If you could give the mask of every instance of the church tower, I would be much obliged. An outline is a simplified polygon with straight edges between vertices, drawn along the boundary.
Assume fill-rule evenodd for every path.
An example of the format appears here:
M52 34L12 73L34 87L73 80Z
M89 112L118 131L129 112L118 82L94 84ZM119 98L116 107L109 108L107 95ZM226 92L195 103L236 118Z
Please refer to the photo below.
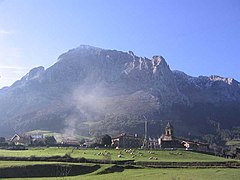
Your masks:
M170 122L168 122L165 128L165 134L162 135L159 139L160 139L159 142L162 141L173 141L174 139L174 135L173 131L174 129L172 125L171 126Z
M181 142L181 140L178 140L180 139L174 137L174 129L170 122L168 122L165 128L165 134L164 134L158 139L160 147L161 148L163 149L168 148L183 148L183 146Z
M171 122L168 122L165 128L165 135L168 136L173 136L173 132L174 128L173 127L170 123Z

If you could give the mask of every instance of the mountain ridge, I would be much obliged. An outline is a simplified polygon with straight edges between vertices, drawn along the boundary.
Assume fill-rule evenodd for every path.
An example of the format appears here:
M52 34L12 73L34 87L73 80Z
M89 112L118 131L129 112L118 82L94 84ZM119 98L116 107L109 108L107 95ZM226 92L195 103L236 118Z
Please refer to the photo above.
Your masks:
M93 134L93 129L97 132L104 132L107 128L109 133L125 131L142 133L141 127L143 114L157 124L152 130L152 135L157 135L158 131L157 129L169 119L179 127L183 126L195 129L200 123L203 127L198 129L195 134L204 133L204 126L209 126L209 119L219 122L224 126L229 127L239 125L238 118L238 108L240 104L240 83L234 79L217 76L205 76L193 77L179 71L172 71L166 61L162 56L154 56L150 59L136 56L132 51L127 52L123 52L115 50L107 50L86 45L83 45L78 47L60 55L56 63L45 70L42 66L34 68L22 78L9 87L0 90L0 133L7 134L42 128L50 130L60 131L69 134L82 134L86 135ZM231 118L228 113L220 112L222 108L227 111L231 111L235 115ZM196 106L202 114L196 117ZM105 126L99 126L107 122L110 127ZM122 126L118 127L121 121ZM204 109L209 106L209 110Z

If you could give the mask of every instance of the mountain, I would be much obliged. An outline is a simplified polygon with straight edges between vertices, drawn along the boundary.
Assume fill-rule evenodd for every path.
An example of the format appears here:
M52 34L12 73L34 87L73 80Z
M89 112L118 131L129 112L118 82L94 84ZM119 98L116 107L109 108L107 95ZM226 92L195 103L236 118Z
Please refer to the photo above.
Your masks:
M240 118L240 83L235 80L231 78L226 78L215 75L208 77L206 76L192 77L182 72L178 71L173 71L179 91L188 99L190 104L188 106L184 106L178 105L174 107L175 113L178 112L178 117L186 123L187 125L193 127L191 128L197 127L197 131L201 133L207 133L212 132L218 128L226 128L230 129L240 125L239 116Z
M209 77L205 76L193 77L189 76L182 72L178 71L173 71L177 84L178 88L181 92L183 94L188 97L189 101L190 99L192 103L198 103L196 102L205 103L220 104L223 102L240 102L240 90L239 92L240 85L237 81L231 78L226 78L214 75L213 75Z
M45 70L44 67L36 67L18 81L11 86L0 90L0 135L7 135L37 129L45 129L64 133L69 136L74 136L75 134L88 135L107 133L114 134L124 131L132 133L136 133L143 134L143 126L144 118L148 118L149 124L150 134L156 136L162 133L161 129L165 125L166 121L172 121L178 129L178 133L183 135L191 131L192 134L199 135L211 131L217 122L226 129L239 125L240 110L240 83L233 79L216 76L204 77L206 76L195 77L191 77L180 71L171 71L165 59L161 56L154 56L150 59L136 56L132 51L124 52L113 50L107 50L86 45L82 45L59 56L58 61L52 66Z

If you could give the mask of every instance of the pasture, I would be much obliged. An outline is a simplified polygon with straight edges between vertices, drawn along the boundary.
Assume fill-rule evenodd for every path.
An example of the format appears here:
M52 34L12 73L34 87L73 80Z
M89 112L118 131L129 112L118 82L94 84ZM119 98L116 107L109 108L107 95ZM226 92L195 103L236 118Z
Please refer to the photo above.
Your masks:
M96 179L101 180L113 180L111 179L120 180L129 180L127 179L136 180L153 180L157 179L170 180L239 180L240 174L239 169L223 168L209 168L205 169L199 168L166 168L162 169L156 168L152 168L130 169L125 169L121 172L101 173L112 165L101 165L101 168L91 173L77 176L58 177L24 178L11 178L11 180L18 180L22 179L27 180L49 180L47 179L54 180L56 179L75 180L79 179L84 180L92 180ZM22 162L22 165L25 166L25 162ZM21 163L17 163L18 167Z
M83 157L87 159L97 159L120 160L124 160L145 161L149 161L172 162L210 162L229 161L229 159L195 152L180 150L169 151L159 150L140 150L136 149L132 150L127 149L125 150L121 149L117 150L113 149L85 149L63 148L35 148L21 151L17 150L0 150L0 156L21 157L29 157L33 156L40 157L59 156L63 156L67 154L73 158L79 158Z
M56 162L26 161L0 161L0 174L7 169L10 172L17 172L21 174L21 167L25 172L22 177L16 176L20 178L10 178L13 179L32 179L36 180L59 179L63 179L76 180L74 179L89 180L95 179L102 180L108 180L112 179L119 180L131 179L142 180L152 179L193 180L204 180L208 179L215 180L227 179L238 180L240 176L239 168L214 167L202 168L195 168L191 167L183 168L153 168L145 166L136 165L132 166L108 164L82 163ZM181 150L168 151L158 150L144 150L136 149L132 150L128 149L85 149L63 148L34 148L32 149L20 151L16 150L0 150L0 157L40 157L63 156L67 154L70 157L75 158L79 158L83 157L87 159L110 160L133 160L136 162L175 162L179 163L184 162L197 162L195 163L204 162L208 163L215 162L233 162L240 163L236 160L231 160L220 157L194 152ZM25 174L31 174L29 170L34 171L40 167L40 172L45 172L44 167L48 170L56 166L58 171L68 168L70 170L78 167L84 171L76 175L63 177L56 175L54 177L50 176L38 177L25 177Z

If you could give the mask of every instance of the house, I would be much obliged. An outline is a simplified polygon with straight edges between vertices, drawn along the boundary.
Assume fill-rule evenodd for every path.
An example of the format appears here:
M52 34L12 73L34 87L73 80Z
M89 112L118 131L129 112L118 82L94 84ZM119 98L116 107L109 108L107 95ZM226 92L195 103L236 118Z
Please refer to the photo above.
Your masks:
M33 138L32 137L28 135L23 135L25 134L21 135L15 134L10 140L10 142L16 144L16 145L19 144L27 145L31 145L32 143Z
M44 138L43 134L34 134L30 136L34 139L44 139Z
M66 147L79 147L80 146L80 142L78 140L72 139L62 139L61 143L59 145Z
M45 139L43 135L44 134L33 134L32 136L31 134L32 140L32 145L37 146L44 146L45 144Z
M195 142L186 140L182 140L181 144L182 142L182 145L187 149L185 150L189 150L204 151L209 151L209 145L206 143Z
M174 148L172 149L179 148L184 148L184 147L180 140L175 137L174 134L174 129L172 125L168 122L166 127L165 128L165 134L164 134L158 139L159 145L161 149L170 149Z
M142 139L140 138L136 135L128 135L125 133L123 133L117 136L112 138L112 146L118 148L137 148L141 147L142 143Z
M158 139L154 138L149 138L148 141L148 149L159 149L160 148L159 144Z

